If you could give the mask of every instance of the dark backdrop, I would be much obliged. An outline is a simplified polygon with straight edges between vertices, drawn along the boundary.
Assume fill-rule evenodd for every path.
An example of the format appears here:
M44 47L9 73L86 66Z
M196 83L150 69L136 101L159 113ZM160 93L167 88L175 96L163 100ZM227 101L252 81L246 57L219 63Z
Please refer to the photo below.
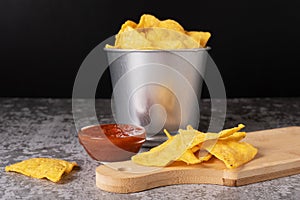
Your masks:
M197 1L127 0L123 1L77 0L0 0L0 53L1 65L0 82L1 96L34 97L71 97L73 84L77 71L86 55L98 44L105 39L117 33L122 23L128 19L137 21L143 13L153 14L160 19L172 18L178 21L186 30L203 30L212 32L212 37L208 45L212 47L210 53L217 65L223 77L228 97L277 97L300 96L299 77L299 49L300 25L299 4L295 1L284 1L280 0L266 1L251 0L213 1ZM109 75L107 72L101 80L97 97L110 97L111 91ZM204 97L208 92L204 90Z

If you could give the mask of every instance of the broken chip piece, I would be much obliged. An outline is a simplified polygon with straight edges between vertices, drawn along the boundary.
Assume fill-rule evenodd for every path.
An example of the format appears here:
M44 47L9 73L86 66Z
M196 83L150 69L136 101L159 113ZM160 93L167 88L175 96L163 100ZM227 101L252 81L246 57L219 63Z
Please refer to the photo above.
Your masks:
M58 182L62 177L65 172L67 174L71 172L74 166L78 166L76 162L68 162L64 160L59 159L47 158L32 158L27 160L26 160L4 167L7 172L11 171L13 172L17 172L31 177L40 179L42 178L46 178L51 181L54 182Z

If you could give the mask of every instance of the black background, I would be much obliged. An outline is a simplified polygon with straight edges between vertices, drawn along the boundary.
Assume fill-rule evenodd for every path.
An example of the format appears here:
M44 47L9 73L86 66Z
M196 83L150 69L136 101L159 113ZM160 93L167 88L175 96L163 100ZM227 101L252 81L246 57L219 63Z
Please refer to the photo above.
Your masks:
M213 34L208 44L213 48L210 52L222 75L228 97L291 97L300 96L299 77L300 16L299 12L300 4L295 1L281 1L277 0L269 1L248 0L240 1L197 1L127 0L123 1L77 0L0 0L0 59L1 63L0 84L1 97L61 97L68 98L72 96L72 90L77 71L85 57L94 47L107 38L117 33L122 23L129 19L138 22L140 16L145 13L153 14L160 19L170 18L176 20L187 30L198 30L209 31ZM101 78L98 97L110 97L111 87L108 72ZM204 98L209 94L204 89Z

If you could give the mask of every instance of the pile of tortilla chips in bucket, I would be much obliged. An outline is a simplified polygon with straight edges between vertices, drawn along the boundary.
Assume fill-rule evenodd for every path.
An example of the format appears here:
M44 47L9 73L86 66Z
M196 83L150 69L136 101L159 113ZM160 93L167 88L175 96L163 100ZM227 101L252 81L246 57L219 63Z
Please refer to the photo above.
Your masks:
M159 49L169 50L172 49L181 49L204 48L211 35L209 32L195 31L187 31L177 22L171 19L161 20L157 19L154 15L145 14L141 16L139 23L135 23L134 21L128 20L122 25L120 30L116 36L116 38L114 46L106 45L106 48L127 49L146 49L144 50Z
M17 172L31 177L40 179L45 178L53 182L57 182L61 180L62 176L71 172L73 168L73 167L78 166L76 162L70 162L63 160L59 159L47 158L30 158L32 159L25 160L5 167L5 170L8 171Z
M186 130L179 129L178 134L172 137L166 130L165 132L168 138L164 143L151 149L147 152L140 153L132 157L132 161L138 164L148 166L157 166L161 167L166 166L175 161L182 161L188 164L195 164L207 161L211 158L214 157L224 162L227 168L236 168L253 159L258 151L258 150L249 143L239 141L246 137L246 132L238 132L245 126L242 124L237 125L239 126L233 128L224 130L218 133L203 133L188 126Z

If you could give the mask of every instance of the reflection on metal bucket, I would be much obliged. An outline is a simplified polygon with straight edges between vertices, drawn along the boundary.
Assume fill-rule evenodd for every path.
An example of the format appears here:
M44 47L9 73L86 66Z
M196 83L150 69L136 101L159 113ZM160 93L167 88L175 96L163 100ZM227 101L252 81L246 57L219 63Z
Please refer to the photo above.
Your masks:
M148 138L165 129L171 132L175 132L180 128L184 128L189 124L198 129L200 116L199 103L203 79L202 78L205 72L207 53L208 48L203 48L199 49L173 50L172 51L154 50L134 50L106 49L113 87L113 113L117 123L135 124L145 127Z

